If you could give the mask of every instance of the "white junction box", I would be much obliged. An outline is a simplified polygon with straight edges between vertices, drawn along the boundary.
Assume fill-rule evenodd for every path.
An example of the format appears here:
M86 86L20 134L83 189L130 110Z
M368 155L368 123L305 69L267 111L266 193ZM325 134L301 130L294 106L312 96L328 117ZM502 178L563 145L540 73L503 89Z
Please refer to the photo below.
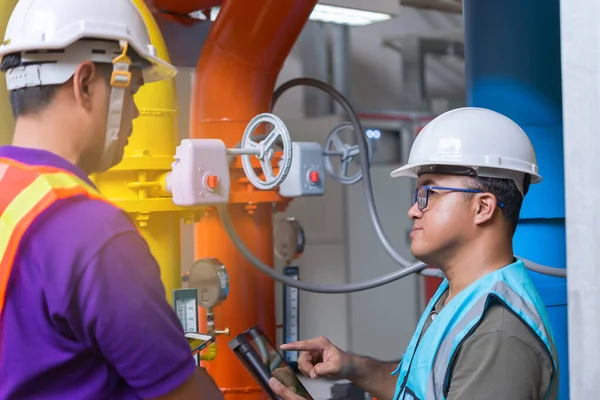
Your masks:
M172 193L173 203L179 206L186 207L227 203L229 199L230 181L229 168L227 160L227 150L224 142L218 139L184 139L176 149L175 160L172 164L172 172L166 177L167 189Z
M292 142L292 153L293 155L291 167L287 177L280 186L279 194L285 197L316 196L323 195L325 190L325 179L326 179L323 161L323 153L322 146L316 142Z

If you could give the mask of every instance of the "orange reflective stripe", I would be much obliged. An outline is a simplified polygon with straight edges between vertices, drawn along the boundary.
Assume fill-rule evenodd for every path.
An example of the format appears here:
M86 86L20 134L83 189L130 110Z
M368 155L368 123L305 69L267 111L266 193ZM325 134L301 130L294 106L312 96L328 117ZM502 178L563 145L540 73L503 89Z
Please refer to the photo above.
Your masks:
M75 175L60 169L47 167L33 167L10 160L3 165L9 165L0 179L0 315L2 312L5 302L8 283L13 267L15 257L20 243L28 228L40 214L56 201L70 197L81 195L111 203L102 197L98 191ZM0 158L0 166L6 160Z
M1 182L9 166L6 164L0 164L0 180Z
M21 163L13 159L0 157L0 164L6 164L11 167L15 167L19 169L24 171L33 172L39 175L41 173L65 173L65 170L60 168L49 166L44 166L32 165Z
M0 191L0 214L4 212L8 205L12 202L16 195L33 182L36 177L30 173L16 169L16 168L9 167L5 171L3 175L2 181L0 181L1 188Z

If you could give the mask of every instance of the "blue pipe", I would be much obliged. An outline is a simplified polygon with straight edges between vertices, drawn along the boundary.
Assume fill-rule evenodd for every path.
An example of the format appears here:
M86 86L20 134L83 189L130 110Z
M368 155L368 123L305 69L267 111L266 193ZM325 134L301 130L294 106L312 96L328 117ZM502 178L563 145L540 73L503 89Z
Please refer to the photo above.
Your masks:
M543 183L533 185L523 204L520 221L513 241L515 253L538 263L554 267L566 268L564 171L563 156L560 27L560 11L559 0L464 0L466 80L468 105L489 108L510 117L526 131L535 149ZM559 400L569 399L567 307L566 280L529 272L547 308L554 333L559 356L560 370Z

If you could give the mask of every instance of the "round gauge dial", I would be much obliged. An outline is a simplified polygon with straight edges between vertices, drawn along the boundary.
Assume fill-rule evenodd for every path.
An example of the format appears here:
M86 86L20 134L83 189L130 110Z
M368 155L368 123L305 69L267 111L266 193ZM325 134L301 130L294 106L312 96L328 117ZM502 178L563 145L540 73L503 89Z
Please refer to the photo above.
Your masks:
M198 294L198 302L200 306L205 308L217 306L226 300L229 289L229 281L227 272L223 264L218 260L214 258L205 258L197 260L191 267L188 277L189 288L197 288Z
M304 232L300 224L293 218L286 218L277 223L274 230L274 247L275 255L282 260L287 261L298 258L303 253L305 246L305 237Z

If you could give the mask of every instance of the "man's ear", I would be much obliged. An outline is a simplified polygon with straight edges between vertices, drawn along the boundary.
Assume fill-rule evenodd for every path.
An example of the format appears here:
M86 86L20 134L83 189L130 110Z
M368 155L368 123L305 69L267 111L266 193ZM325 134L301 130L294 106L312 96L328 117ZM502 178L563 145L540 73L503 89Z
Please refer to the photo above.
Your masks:
M76 69L72 79L74 96L76 101L80 106L89 111L92 107L92 99L97 86L96 84L100 74L96 66L93 62L87 61L80 64Z
M479 193L474 196L473 200L476 213L474 222L478 225L485 223L491 219L496 209L497 205L497 199L493 194L489 193Z

